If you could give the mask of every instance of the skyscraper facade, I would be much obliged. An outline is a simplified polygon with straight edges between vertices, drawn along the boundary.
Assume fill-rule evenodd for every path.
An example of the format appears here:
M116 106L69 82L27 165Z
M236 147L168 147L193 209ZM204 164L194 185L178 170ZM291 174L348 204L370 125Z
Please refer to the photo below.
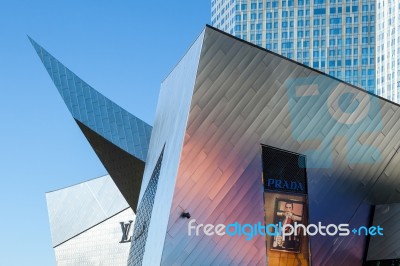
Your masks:
M377 12L376 19L377 17L376 26L377 30L376 47L376 83L377 89L376 93L390 100L400 103L400 2L396 0L377 0Z
M275 52L367 90L376 93L393 101L399 102L397 81L399 61L399 11L400 5L397 1L389 0L266 0L211 0L212 25L233 35Z

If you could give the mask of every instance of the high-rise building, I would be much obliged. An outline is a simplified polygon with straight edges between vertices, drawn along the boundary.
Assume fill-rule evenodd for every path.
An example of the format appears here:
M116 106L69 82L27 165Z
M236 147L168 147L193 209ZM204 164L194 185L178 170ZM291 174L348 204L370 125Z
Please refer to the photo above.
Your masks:
M376 40L376 93L390 100L400 103L400 2L397 0L376 0L376 7L377 12L376 17L376 31L377 35Z
M400 3L394 0L281 0L212 0L211 11L212 25L233 35L297 61L396 102L400 102L398 94L399 61Z

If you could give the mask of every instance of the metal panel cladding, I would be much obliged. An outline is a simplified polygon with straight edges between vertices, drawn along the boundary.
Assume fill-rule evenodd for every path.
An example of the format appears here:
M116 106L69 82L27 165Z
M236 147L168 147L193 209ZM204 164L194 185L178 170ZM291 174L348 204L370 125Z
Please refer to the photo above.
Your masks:
M181 154L161 261L162 265L182 264L231 265L266 265L265 239L261 236L247 240L243 237L188 235L188 219L178 218L183 211L188 211L197 224L257 223L264 220L263 203L262 166L260 143L307 156L306 164L308 183L309 223L348 223L354 227L368 225L371 207L375 202L400 200L399 188L378 180L385 180L383 172L398 151L399 145L400 113L399 106L325 74L211 28L206 27L193 95L182 150L175 150ZM347 237L317 236L311 238L311 263L315 265L359 265L363 261L366 237L351 235ZM377 190L386 192L378 194Z

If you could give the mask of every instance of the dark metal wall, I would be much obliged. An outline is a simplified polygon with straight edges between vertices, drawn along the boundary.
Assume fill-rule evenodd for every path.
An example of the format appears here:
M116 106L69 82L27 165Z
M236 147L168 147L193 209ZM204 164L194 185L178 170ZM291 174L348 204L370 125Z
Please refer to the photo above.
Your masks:
M395 204L380 205L376 206L374 213L373 226L379 226L383 228L383 236L370 236L367 259L369 261L378 261L393 260L397 259L398 264L400 261L400 203Z
M132 209L136 213L141 186L145 163L107 140L77 120L75 120L82 131L98 157L110 175L127 202Z

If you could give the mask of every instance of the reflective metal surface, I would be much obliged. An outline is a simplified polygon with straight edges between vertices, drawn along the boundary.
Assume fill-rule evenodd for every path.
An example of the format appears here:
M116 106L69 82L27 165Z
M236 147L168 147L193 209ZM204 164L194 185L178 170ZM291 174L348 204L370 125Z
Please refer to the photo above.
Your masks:
M186 126L194 85L201 48L203 40L203 34L201 34L186 54L180 61L176 67L164 81L161 86L155 121L152 133L148 155L146 163L139 202L142 198L158 159L159 155L165 143L163 159L157 191L155 198L148 234L145 252L143 259L143 265L160 265L169 216L173 193L175 186L175 180L179 164Z
M116 214L128 208L128 204L114 183L110 176L103 176L86 182L62 189L46 193L46 197L48 210L49 220L53 246L57 246Z
M369 224L372 205L400 202L398 150L400 145L400 110L399 106L327 75L235 38L210 27L206 28L179 63L162 84L154 127L147 156L139 202L143 199L164 144L163 165L161 169L150 220L143 258L143 265L265 265L267 257L265 239L262 235L247 241L245 237L215 236L188 236L187 228L189 220L181 217L182 212L188 212L197 223L226 224L238 222L254 224L264 220L264 210L261 155L261 143L307 156L309 223L349 223L353 228ZM310 251L312 265L361 265L364 257L366 237L351 235L347 237L312 236ZM63 67L34 44L57 86L62 88L60 81L73 82L57 71ZM115 140L99 128L90 128L126 151L126 146ZM99 208L88 214L92 217L99 217ZM66 77L75 77L65 68ZM294 258L286 265L296 265ZM56 240L65 239L65 234L61 234ZM78 82L79 88L88 87ZM98 193L105 198L109 193ZM81 118L75 118L87 126ZM71 106L73 115L76 106ZM55 204L51 209L56 213ZM116 108L112 103L110 109Z
M182 150L179 165L161 261L161 265L181 264L186 265L197 264L266 265L265 241L261 236L248 241L241 237L193 236L189 237L187 233L187 220L177 218L183 210L188 211L198 223L256 223L263 220L260 143L307 155L307 167L309 199L309 222L314 223L347 223L355 227L368 224L371 206L377 202L394 202L400 200L400 192L389 183L382 183L382 175L399 147L400 137L398 133L400 113L399 106L365 92L360 89L275 54L234 38L207 26L203 42ZM362 265L366 237L351 235L345 238L333 237L312 237L311 244L312 265L338 264ZM159 178L174 180L173 174ZM165 208L169 209L168 201L164 201ZM175 110L165 109L165 114ZM183 69L174 69L174 74ZM159 109L163 100L160 96ZM158 238L163 241L164 233ZM182 115L175 111L175 116Z
M383 228L383 236L371 236L369 242L367 261L377 261L395 259L400 259L400 232L399 228L400 220L400 203L396 204L378 205L375 209L373 223L374 226L379 226Z
M69 110L110 175L133 210L136 211L144 168L144 162L146 158L150 140L151 131L152 127L131 114L95 90L82 80L34 41L30 40L63 99Z
M130 208L104 221L92 228L54 248L57 266L78 266L82 265L89 266L101 265L114 266L125 266L128 258L130 242L124 243L120 243L122 234L120 226L120 222L127 222L130 220L135 220L135 215ZM132 230L128 233L132 234Z
M42 47L30 38L31 42L43 63L73 117L97 133L117 146L143 161L146 159L151 132L151 126L131 114L98 92L62 64Z
M137 266L141 266L143 262L144 253L146 248L151 249L152 247L147 245L147 248L146 245L147 239L150 220L151 220L155 197L157 191L160 172L162 166L162 162L164 149L163 149L160 155L156 165L139 206L137 213L137 218L135 222L133 234L133 239L129 254L128 265Z

